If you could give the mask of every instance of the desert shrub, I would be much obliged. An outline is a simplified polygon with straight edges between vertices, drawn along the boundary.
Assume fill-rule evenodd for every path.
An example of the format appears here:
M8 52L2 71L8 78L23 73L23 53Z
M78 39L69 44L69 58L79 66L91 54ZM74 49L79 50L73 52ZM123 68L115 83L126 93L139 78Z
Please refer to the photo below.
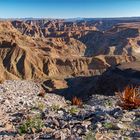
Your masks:
M31 111L35 111L38 110L42 112L44 112L46 108L46 104L43 102L38 102L34 105L36 106L31 107Z
M46 92L45 91L43 88L38 95L38 96L43 97L45 97Z
M44 103L43 102L39 102L37 105L37 109L38 109L43 112L44 111L46 107Z
M92 131L90 131L82 138L85 140L96 140L95 135Z
M140 107L140 95L139 91L140 91L138 87L128 86L123 90L125 91L117 93L116 94L119 99L120 100L116 103L124 109L134 109Z
M51 107L52 111L58 111L60 109L60 105L56 104L53 104Z
M106 105L104 106L113 106L113 104L110 100L106 100L104 104Z
M72 115L74 115L78 113L79 112L78 108L74 107L72 107L69 109L69 113Z
M18 131L20 134L29 133L35 133L36 131L36 133L41 131L44 126L44 123L42 119L41 119L39 115L37 115L33 117L28 117L27 120L26 120L19 126Z
M113 126L114 125L110 122L107 122L102 125L107 129L111 129Z
M82 104L82 100L76 97L73 97L72 100L72 105L82 106L83 102Z

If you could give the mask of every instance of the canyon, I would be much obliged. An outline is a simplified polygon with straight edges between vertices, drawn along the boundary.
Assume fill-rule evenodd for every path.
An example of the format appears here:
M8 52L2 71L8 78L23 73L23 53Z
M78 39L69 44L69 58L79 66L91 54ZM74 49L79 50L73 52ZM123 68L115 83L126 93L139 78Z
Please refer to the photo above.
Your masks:
M33 20L19 20L4 20L0 21L0 68L1 74L0 79L1 81L11 79L42 79L44 80L52 78L61 79L72 77L87 76L93 76L100 75L110 67L119 64L126 62L130 62L135 61L139 59L140 45L140 37L139 33L140 29L140 20L117 20L113 19L96 20L91 19L74 21L60 20L62 19L56 20L43 19Z
M90 139L112 139L116 140L121 139L139 139L140 133L140 122L139 118L140 114L140 108L131 108L131 110L124 110L123 106L119 106L120 100L115 94L119 94L126 93L126 87L131 86L140 87L140 18L115 18L113 19L79 19L81 20L71 19L18 19L0 20L0 104L0 139L6 140L47 139L63 139L83 140ZM135 91L134 95L139 97ZM134 98L128 97L131 101Z
M124 74L121 75L116 74L113 80L112 69L118 65L130 64L132 63L131 69L133 69L133 62L136 62L136 65L139 65L140 43L140 19L124 19L86 19L70 21L69 20L53 19L26 19L0 20L0 69L1 73L0 78L1 83L5 80L29 80L42 81L43 88L48 92L50 92L62 95L69 99L75 96L85 99L91 95L97 92L100 94L114 95L115 91L123 89L120 83L114 83L117 78L118 82L120 77L124 77ZM108 85L112 88L111 92L107 90ZM104 76L109 70L110 75ZM112 87L113 82L116 87ZM123 82L128 80L126 78ZM107 81L112 81L112 82L105 82Z

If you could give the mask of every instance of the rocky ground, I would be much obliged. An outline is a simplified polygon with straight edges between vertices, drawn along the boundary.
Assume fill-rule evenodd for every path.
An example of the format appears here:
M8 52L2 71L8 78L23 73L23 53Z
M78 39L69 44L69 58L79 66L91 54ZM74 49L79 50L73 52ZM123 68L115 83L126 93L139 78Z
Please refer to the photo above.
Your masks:
M0 85L0 104L1 102L0 111L0 140L31 140L29 139L40 140L46 139L53 140L57 139L66 140L128 140L140 140L140 108L128 111L122 109L116 105L116 97L112 96L93 95L90 100L86 103L79 107L77 106L71 105L71 102L66 100L62 97L51 93L46 93L44 97L38 96L40 94L44 92L39 84L32 81L6 81Z

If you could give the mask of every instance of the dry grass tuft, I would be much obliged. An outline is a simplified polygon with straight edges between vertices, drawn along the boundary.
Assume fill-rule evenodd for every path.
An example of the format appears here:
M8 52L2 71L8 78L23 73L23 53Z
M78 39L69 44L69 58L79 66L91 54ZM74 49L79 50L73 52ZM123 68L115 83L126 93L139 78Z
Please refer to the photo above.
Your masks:
M38 95L38 96L43 97L45 97L46 92L45 91L43 88Z
M127 86L124 90L123 92L116 93L116 95L117 95L119 99L118 104L120 106L124 109L134 109L140 107L140 91L139 87Z
M82 100L76 97L73 97L72 101L72 105L82 106L83 103Z

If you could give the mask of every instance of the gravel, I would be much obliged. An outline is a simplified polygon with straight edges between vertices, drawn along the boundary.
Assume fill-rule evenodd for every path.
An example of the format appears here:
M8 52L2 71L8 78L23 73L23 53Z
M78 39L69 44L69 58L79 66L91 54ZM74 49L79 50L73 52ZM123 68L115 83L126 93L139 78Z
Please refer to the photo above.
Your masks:
M43 97L38 96L40 92L44 92L40 84L30 81L25 80L19 81L9 80L0 85L0 104L1 102L0 111L0 139L7 140L16 140L20 140L24 139L26 140L33 139L37 140L48 139L62 139L60 140L70 139L77 140L88 139L89 136L92 140L97 139L113 140L134 139L138 140L140 135L140 113L140 108L129 111L123 109L116 105L117 98L113 96L93 95L88 102L85 103L80 107L72 105L62 97L52 93L45 93L45 96ZM39 114L39 120L36 117L35 121L37 124L38 120L44 124L41 128L40 131L36 132L33 127L28 133L28 131L24 134L20 136L19 130L20 126L26 122L29 118L32 119Z

